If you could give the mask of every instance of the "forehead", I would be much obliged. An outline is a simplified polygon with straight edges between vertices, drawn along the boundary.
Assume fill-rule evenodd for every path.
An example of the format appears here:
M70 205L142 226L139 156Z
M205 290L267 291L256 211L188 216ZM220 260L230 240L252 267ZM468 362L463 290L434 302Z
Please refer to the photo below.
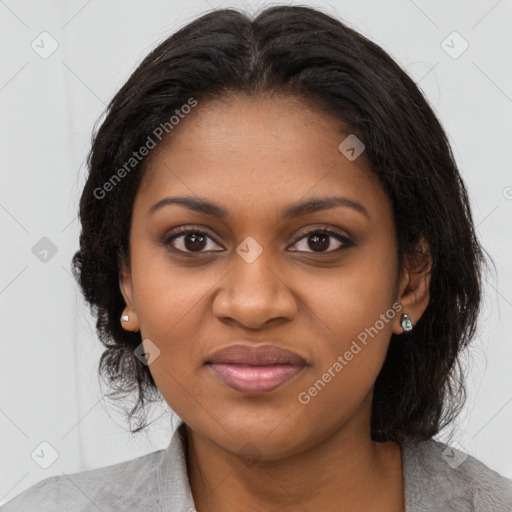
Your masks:
M135 203L147 208L166 195L186 194L212 198L225 206L252 211L273 211L277 203L287 204L306 197L338 194L366 203L368 209L378 213L379 209L389 206L389 201L376 176L371 170L363 152L356 160L350 160L337 148L351 131L335 118L313 109L300 99L292 97L260 97L233 96L197 105L193 112L183 118L178 125L149 156L147 168Z

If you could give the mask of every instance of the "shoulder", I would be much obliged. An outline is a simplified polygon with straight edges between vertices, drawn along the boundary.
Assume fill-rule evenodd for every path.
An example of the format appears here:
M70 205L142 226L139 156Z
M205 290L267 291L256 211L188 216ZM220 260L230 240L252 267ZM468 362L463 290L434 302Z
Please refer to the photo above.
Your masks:
M157 475L165 450L160 450L135 459L96 469L89 470L71 474L65 474L48 477L30 487L12 499L0 508L0 512L65 512L85 512L103 510L115 511L136 510L150 511L154 509L146 502L151 490L157 486Z
M431 439L415 445L409 445L404 451L406 457L404 473L405 483L410 492L409 499L411 512L430 510L434 507L447 512L474 512L512 512L512 480L505 477L490 468L474 457L464 452L439 441Z

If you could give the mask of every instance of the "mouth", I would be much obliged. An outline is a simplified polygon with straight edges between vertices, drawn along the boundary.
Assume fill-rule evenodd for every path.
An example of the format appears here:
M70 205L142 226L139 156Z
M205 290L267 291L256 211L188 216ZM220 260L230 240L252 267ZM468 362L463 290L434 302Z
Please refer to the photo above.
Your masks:
M305 368L304 366L288 365L281 364L273 365L255 365L233 364L208 364L216 376L225 384L231 388L239 392L252 395L266 393L274 390L281 386L293 378Z
M263 346L233 345L215 353L205 363L219 380L232 389L238 392L249 395L256 395L270 392L280 387L291 380L304 370L307 365L305 360L297 354L280 347L269 345Z

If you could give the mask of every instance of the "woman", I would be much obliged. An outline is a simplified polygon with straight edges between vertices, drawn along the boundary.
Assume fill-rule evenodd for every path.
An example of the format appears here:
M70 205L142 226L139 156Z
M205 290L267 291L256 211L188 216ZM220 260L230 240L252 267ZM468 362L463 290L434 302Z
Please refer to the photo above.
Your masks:
M512 511L512 483L471 456L431 439L454 419L463 405L463 377L456 374L458 355L473 338L480 301L483 252L476 237L468 198L442 127L416 85L380 47L324 13L305 7L269 7L253 20L234 10L216 10L199 18L159 45L142 63L116 95L95 138L88 162L90 171L80 202L81 245L73 260L75 274L97 319L97 331L106 348L99 369L119 399L137 389L138 402L127 418L140 417L135 433L145 427L145 403L162 397L182 421L167 448L114 466L45 479L6 504L3 511L64 510L225 511L505 511Z

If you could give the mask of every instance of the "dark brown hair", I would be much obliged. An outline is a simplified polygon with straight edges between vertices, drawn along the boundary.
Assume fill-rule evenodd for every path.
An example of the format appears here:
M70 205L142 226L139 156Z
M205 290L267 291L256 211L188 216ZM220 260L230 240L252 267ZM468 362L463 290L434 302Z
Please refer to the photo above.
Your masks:
M417 441L431 438L455 418L465 402L464 380L457 357L474 336L481 296L481 267L484 262L483 252L476 238L468 197L442 126L416 84L383 49L337 19L309 7L279 6L267 8L254 18L233 9L214 10L198 18L162 42L143 61L108 105L105 119L94 136L88 160L89 173L80 202L79 215L81 223L80 248L73 257L73 272L97 320L97 332L105 348L99 364L99 373L108 381L112 397L125 398L136 393L136 406L127 411L128 421L137 416L140 421L133 433L147 426L146 403L161 398L147 366L134 357L134 349L142 342L141 335L123 330L119 320L125 304L119 289L119 259L122 255L129 263L129 229L133 203L147 163L147 158L100 198L98 192L147 140L148 136L193 97L199 104L231 94L289 94L341 121L365 144L365 156L392 201L400 263L422 236L429 244L432 258L430 304L412 332L399 336L393 335L385 362L375 384L371 424L372 438L377 441Z

